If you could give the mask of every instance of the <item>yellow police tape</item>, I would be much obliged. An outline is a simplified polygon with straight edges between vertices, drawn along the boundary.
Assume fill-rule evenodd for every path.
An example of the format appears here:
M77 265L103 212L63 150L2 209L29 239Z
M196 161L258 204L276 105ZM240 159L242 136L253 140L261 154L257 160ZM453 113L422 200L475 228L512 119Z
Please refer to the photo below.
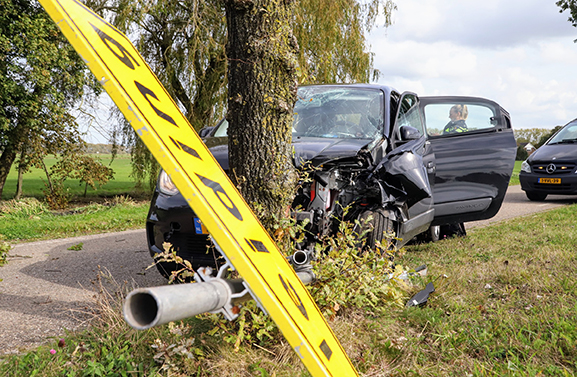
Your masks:
M176 105L170 96L128 39L124 35L77 0L40 0L40 2L90 68L174 183L236 269L247 283L254 296L271 316L313 376L357 376L355 369L306 289L260 223Z

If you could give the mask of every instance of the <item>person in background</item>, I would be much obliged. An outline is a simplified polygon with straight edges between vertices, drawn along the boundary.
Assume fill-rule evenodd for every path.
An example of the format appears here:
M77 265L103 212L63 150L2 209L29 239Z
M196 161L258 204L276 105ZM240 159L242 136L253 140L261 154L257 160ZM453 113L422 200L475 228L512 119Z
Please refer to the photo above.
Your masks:
M450 122L444 127L442 134L459 133L469 131L465 122L468 116L468 110L466 105L461 105L452 106L449 113Z

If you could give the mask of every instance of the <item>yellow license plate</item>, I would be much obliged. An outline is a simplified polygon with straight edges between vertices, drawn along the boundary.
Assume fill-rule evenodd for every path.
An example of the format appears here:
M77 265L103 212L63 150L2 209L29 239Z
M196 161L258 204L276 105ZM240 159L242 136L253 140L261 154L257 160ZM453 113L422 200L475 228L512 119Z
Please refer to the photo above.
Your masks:
M548 184L561 184L561 179L559 178L539 178L539 183Z

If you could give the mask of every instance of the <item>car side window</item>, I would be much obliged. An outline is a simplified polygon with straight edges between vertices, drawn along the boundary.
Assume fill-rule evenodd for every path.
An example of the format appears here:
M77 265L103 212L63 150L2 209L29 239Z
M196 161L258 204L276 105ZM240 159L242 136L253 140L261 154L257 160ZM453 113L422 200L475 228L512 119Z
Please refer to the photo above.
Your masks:
M397 140L400 140L400 130L402 127L409 126L414 128L418 130L421 135L425 134L424 133L424 128L420 113L419 111L418 100L416 96L412 94L405 94L402 99L396 122L397 127L396 134Z
M494 109L484 104L466 103L434 103L425 105L424 110L427 128L427 134L430 136L443 136L468 133L479 131L494 129L497 125L497 116Z

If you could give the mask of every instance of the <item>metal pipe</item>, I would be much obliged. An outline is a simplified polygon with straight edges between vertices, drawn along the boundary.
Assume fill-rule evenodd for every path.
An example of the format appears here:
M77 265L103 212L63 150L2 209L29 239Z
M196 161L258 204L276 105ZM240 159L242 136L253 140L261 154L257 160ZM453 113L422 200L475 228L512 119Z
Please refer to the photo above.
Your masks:
M203 275L207 280L195 283L171 285L136 289L129 294L124 303L123 312L125 321L132 327L139 330L144 330L173 321L180 320L208 312L221 312L228 320L233 320L239 314L233 306L251 299L251 294L241 279L233 279L211 278L207 275ZM296 273L304 284L309 284L315 281L316 277L311 268L300 268Z
M306 269L304 270L296 271L296 274L305 286L311 284L316 281L316 276L312 270L310 269Z
M296 266L301 266L305 264L309 261L309 257L308 253L302 250L298 250L294 252L294 253L291 257L291 262Z
M134 328L140 330L148 329L155 326L178 320L221 309L227 304L231 302L232 291L233 287L223 279L214 279L207 282L163 286L137 289L131 292L127 297L124 304L124 317L127 323Z

